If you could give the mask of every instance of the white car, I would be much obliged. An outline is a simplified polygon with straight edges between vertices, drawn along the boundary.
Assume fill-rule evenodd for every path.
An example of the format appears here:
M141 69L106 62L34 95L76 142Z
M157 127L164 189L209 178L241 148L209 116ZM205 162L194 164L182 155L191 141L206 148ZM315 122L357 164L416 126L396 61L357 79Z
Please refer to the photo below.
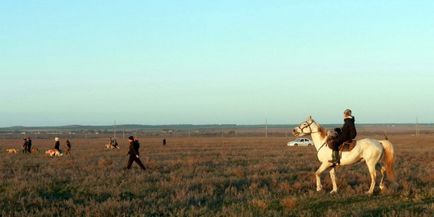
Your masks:
M287 145L290 146L310 146L312 145L312 141L310 139L304 138L299 138L293 141L288 142Z

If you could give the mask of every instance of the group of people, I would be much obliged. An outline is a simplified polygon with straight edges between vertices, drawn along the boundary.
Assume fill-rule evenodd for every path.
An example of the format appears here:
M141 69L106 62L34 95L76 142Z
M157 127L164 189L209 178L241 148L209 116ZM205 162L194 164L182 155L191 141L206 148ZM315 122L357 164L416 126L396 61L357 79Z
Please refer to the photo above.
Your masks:
M139 150L140 146L140 143L138 139L132 136L128 137L129 143L129 150L128 152L129 158L126 169L131 169L132 167L133 162L136 162L142 170L146 169L144 165L140 159L140 154ZM57 136L55 139L54 149L60 152L62 152L60 148L60 140ZM24 146L26 151L31 149L31 139L29 138L25 138L25 142ZM66 146L67 148L65 154L70 154L71 148L71 142L68 140L66 140ZM118 145L117 140L111 137L110 138L110 144L117 148Z
M55 139L55 142L54 149L60 152L62 152L60 148L60 140L57 136ZM71 150L71 142L67 139L65 143L66 143L67 148L65 154L70 154Z
M27 137L22 140L24 140L23 147L23 153L32 153L32 141L30 137ZM55 139L54 149L60 152L62 152L60 148L60 140L57 136ZM71 142L68 140L66 140L66 144L67 148L65 154L70 154L71 148Z
M142 170L146 169L141 160L140 159L140 154L139 150L140 146L140 143L138 139L133 137L134 136L130 136L128 139L129 143L129 150L128 152L129 158L126 169L131 169L132 167L133 162L136 162ZM28 138L24 138L23 151L25 153L31 153L32 147L32 141L30 137L26 137ZM62 153L61 149L60 148L60 139L57 137L55 137L54 149ZM68 138L65 143L66 143L66 149L65 154L70 154L71 150L71 143ZM118 144L115 138L110 137L110 144L114 147L118 147Z
M335 164L340 164L339 146L345 142L353 140L356 137L357 133L355 126L355 119L350 109L346 109L344 112L344 124L342 128L335 128L334 130L336 134L335 135L332 141L332 158L331 162ZM147 170L140 159L140 154L139 150L140 146L140 143L137 138L131 136L128 138L129 144L129 148L128 152L129 158L126 169L131 169L133 162L136 162L142 170ZM24 138L23 151L25 153L31 153L32 147L32 141L30 137L26 137L28 138ZM54 147L57 151L61 152L60 145L60 141L58 137L56 137ZM71 148L71 142L68 140L66 140L66 144L67 148L65 154L70 154ZM118 147L118 144L115 138L110 137L110 144L114 147ZM163 140L163 145L167 144L166 143L166 139Z
M28 138L24 138L23 149L23 153L31 153L32 151L32 141L30 137L26 137Z

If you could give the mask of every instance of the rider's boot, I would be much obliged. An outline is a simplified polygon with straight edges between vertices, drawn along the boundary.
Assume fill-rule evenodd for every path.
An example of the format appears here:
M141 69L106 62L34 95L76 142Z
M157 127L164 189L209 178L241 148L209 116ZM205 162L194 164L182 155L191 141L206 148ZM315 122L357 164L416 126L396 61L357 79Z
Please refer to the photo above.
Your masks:
M332 160L329 160L330 163L336 164L340 164L339 153L339 151L333 150L332 153Z

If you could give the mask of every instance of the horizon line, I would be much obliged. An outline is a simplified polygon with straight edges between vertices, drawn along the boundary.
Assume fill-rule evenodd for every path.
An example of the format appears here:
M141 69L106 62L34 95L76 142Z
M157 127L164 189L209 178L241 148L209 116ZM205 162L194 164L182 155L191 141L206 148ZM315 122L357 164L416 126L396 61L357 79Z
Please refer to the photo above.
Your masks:
M109 125L105 124L84 124L86 125L78 124L54 125L38 125L40 126L34 125L33 126L27 125L22 125L6 126L0 127L0 129L15 128L51 128L74 127L104 127L125 126L144 126L153 127L176 126L264 126L268 125L269 126L278 125L282 126L285 125L290 126L297 125L297 123L289 123L284 124L282 123L278 123L244 124L229 123L219 124L214 123L206 124L138 124L133 123L129 124L118 124L114 125L114 124ZM434 123L425 122L421 123L397 122L379 122L375 123L371 122L367 122L363 123L358 123L355 125L430 125L434 124ZM343 123L321 123L321 125L340 125Z

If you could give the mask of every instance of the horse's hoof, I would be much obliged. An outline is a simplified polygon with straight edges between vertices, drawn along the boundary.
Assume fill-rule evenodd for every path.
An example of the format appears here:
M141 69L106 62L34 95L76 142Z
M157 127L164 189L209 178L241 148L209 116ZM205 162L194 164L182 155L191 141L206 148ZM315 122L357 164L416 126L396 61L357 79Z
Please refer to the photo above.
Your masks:
M372 191L368 191L364 193L369 196L373 195L373 191L371 192Z
M337 190L333 190L329 192L331 193L329 194L337 194Z

